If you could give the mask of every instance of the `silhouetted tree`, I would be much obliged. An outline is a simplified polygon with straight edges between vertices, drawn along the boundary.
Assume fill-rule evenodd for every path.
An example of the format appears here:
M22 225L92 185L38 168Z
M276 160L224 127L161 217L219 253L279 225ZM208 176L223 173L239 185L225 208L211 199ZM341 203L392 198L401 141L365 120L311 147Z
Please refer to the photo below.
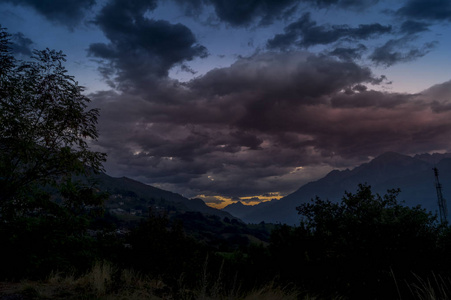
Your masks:
M101 170L105 154L89 150L88 141L97 139L96 123L100 111L88 108L89 99L82 94L83 88L67 72L63 64L65 57L61 52L47 49L40 51L35 50L31 61L18 61L14 59L9 46L10 36L4 28L0 28L0 241L2 245L0 276L12 278L39 275L46 275L53 269L65 270L72 266L88 266L95 255L92 246L93 240L86 233L89 215L97 211L93 208L101 204L106 196L96 192L94 187L73 180L74 175Z
M87 167L95 171L100 170L106 154L89 150L87 141L97 139L96 123L99 113L98 109L86 109L90 100L82 94L83 89L67 72L63 64L65 57L61 52L47 49L33 52L32 61L26 62L15 61L9 49L9 36L5 29L0 28L0 155L0 214L4 218L38 209L39 204L30 195L46 185L54 185L57 181L85 171Z
M355 194L346 192L340 204L317 198L311 202L302 205L296 208L302 217L301 227L308 232L306 249L309 265L319 271L320 280L337 291L359 297L373 292L375 296L385 291L395 292L389 289L395 287L392 273L401 278L405 279L413 273L420 275L427 273L437 265L434 260L437 252L437 242L439 235L439 227L435 216L420 207L408 207L399 203L397 199L400 190L389 190L387 194L383 196L373 194L369 185L360 184Z

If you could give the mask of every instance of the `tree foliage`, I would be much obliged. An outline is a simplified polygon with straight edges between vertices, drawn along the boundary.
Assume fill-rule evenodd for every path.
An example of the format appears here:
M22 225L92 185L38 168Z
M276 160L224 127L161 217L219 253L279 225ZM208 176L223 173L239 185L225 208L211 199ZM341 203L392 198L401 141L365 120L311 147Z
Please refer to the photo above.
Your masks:
M352 295L358 298L370 292L383 297L380 293L384 292L395 293L393 273L404 280L413 274L428 276L431 268L438 270L439 263L437 260L439 251L438 244L441 228L433 215L420 207L410 207L402 205L397 199L400 190L389 190L386 195L373 194L370 185L360 184L356 193L346 192L341 202L333 202L317 198L296 208L302 219L298 239L302 240L304 257L300 260L304 263L305 268L311 270L312 274L318 273L318 277L314 277L313 282L328 281L328 285L343 294Z
M40 51L36 50L29 61L18 61L13 56L10 47L10 36L4 28L0 28L0 239L2 247L0 278L20 278L47 274L54 269L66 270L74 266L87 268L96 255L92 245L94 240L85 233L91 216L99 211L96 208L104 201L105 195L97 192L93 186L74 179L76 175L102 170L102 163L105 159L105 154L90 150L89 142L97 139L98 135L96 127L99 110L89 108L89 99L82 94L83 89L67 72L64 66L65 57L62 52L47 49Z
M34 51L30 61L16 61L12 55L9 46L9 36L5 29L0 29L0 134L0 201L0 212L3 217L35 209L35 207L29 207L29 198L36 188L54 184L60 180L82 172L89 168L96 171L101 170L102 163L105 159L105 154L89 150L88 141L97 139L98 135L96 127L99 111L95 109L88 109L89 99L82 94L83 88L68 74L64 66L65 56L62 52L48 49Z

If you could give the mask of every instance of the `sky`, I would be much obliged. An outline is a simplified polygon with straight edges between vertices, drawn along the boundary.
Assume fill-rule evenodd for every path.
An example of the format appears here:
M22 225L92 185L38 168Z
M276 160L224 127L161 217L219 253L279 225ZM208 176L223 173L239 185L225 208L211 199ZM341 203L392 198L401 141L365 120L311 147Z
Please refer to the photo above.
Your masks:
M12 35L13 51L18 59L27 60L35 49L61 49L67 56L66 68L84 88L93 108L100 108L99 140L91 143L92 149L107 153L106 173L116 177L126 176L157 187L179 193L190 198L198 197L216 208L237 201L253 204L287 195L308 182L319 179L334 169L352 168L388 151L412 154L451 151L451 0L133 0L0 0L0 24Z

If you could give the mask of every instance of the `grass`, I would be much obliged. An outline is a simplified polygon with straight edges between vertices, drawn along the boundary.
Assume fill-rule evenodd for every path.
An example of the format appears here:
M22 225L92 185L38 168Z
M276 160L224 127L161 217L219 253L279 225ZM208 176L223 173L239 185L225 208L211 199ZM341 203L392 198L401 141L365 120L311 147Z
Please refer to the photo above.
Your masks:
M46 280L38 282L25 281L18 283L4 283L0 285L0 295L20 295L32 299L103 299L107 300L132 299L163 299L156 296L154 293L163 287L162 283L157 280L152 280L130 270L118 270L108 263L98 263L87 273L77 278L73 276L62 276L58 273L51 274Z
M416 282L408 284L409 289L414 299L425 300L445 300L450 299L451 295L451 280L432 274L431 278L424 279L416 276Z
M221 270L214 284L206 283L206 276L198 291L193 291L181 288L176 295L161 280L153 279L130 270L120 270L108 263L98 263L88 272L80 277L64 276L56 272L52 274L44 281L24 281L17 283L0 283L0 300L3 296L10 297L4 299L65 299L69 300L82 299L119 300L149 299L153 300L164 299L187 299L219 300L240 299L244 300L287 299L298 299L298 292L278 287L273 284L257 289L244 295L239 295L239 287L234 288L230 291L225 291L221 287ZM315 298L304 298L309 300Z
M220 268L216 278L208 278L206 272L207 260L206 260L201 281L197 290L191 290L183 287L183 278L180 278L180 288L176 291L172 290L167 286L161 280L142 275L132 270L126 269L119 269L106 262L98 263L88 272L82 276L62 275L57 272L52 273L45 281L24 281L16 283L5 282L0 284L0 299L62 299L73 300L77 299L120 300L150 299L155 300L177 299L188 300L194 299L203 300L293 300L297 299L308 300L318 300L322 298L309 295L301 294L298 290L279 286L273 282L247 293L241 293L239 283L236 277L234 286L226 290L223 285L222 272ZM430 278L424 279L417 276L414 282L397 283L408 287L407 292L404 288L402 293L398 291L398 295L393 295L393 299L443 300L451 298L451 280L433 274ZM337 297L334 299L347 299Z

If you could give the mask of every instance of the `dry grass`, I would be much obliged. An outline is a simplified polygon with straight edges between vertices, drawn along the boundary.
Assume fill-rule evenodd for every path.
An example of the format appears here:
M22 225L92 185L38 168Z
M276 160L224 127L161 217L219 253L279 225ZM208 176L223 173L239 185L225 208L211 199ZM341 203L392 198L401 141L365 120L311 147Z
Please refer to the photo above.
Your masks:
M299 298L299 293L294 291L285 290L272 284L267 286L260 289L256 290L242 299L245 300L295 300ZM309 299L313 300L313 298L304 298L305 300Z
M155 291L163 287L162 282L146 278L131 270L118 270L108 263L98 263L86 274L77 278L73 276L62 276L57 272L50 275L47 280L40 282L25 281L18 283L6 283L0 284L0 300L5 295L24 296L33 299L96 299L115 300L124 299L162 299L154 295Z
M416 282L408 284L411 293L414 299L425 300L445 300L450 299L451 295L451 279L446 279L440 276L433 274L432 277L425 279L416 276Z
M232 300L236 299L245 300L293 300L297 299L312 300L319 300L319 298L306 296L302 298L296 290L280 287L272 283L244 295L239 292L240 288L238 284L226 291L222 285L222 274L221 269L211 285L207 280L206 273L198 291L191 291L182 288L177 295L172 295L162 281L149 278L131 270L119 270L110 264L104 262L97 264L87 273L80 277L70 276L63 276L57 272L50 275L47 280L39 282L25 281L18 283L0 283L0 299L65 299L69 300L82 299L115 300L134 300L143 299L160 300L173 299Z

